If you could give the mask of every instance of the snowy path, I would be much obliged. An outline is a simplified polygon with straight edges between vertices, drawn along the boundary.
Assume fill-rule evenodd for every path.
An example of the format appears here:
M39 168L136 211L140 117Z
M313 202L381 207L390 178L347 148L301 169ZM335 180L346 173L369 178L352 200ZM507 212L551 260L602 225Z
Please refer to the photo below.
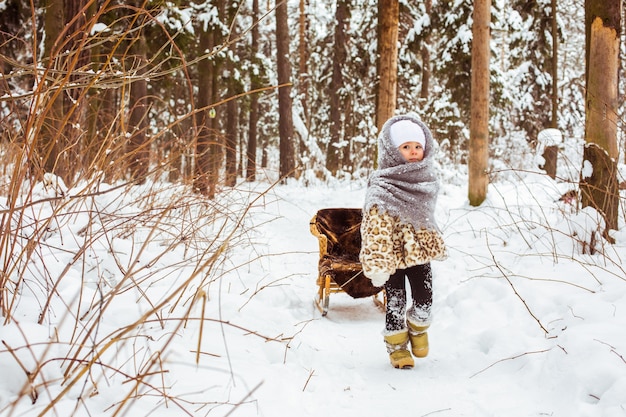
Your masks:
M318 242L308 232L308 221L319 207L359 207L364 193L363 189L343 190L288 189L279 191L282 200L278 205L279 218L267 224L262 233L270 244L269 252L286 254L272 260L266 273L274 277L290 276L288 283L265 294L275 313L265 318L287 333L290 326L299 329L287 352L275 352L269 367L261 371L264 383L255 394L259 415L338 416L382 416L408 412L414 416L520 416L625 415L626 364L608 346L626 347L624 336L612 334L626 319L623 287L613 298L620 307L595 313L574 311L573 301L588 306L589 291L560 283L528 283L518 280L515 287L541 318L541 324L533 318L506 279L495 279L494 271L480 264L481 255L489 265L483 237L468 238L468 233L453 233L465 220L448 221L450 257L447 261L434 263L434 324L431 330L431 353L427 359L417 361L415 369L399 371L389 365L382 341L383 312L375 307L370 299L355 300L343 294L332 295L329 315L323 319L313 305ZM584 320L576 314L589 314L590 319L612 319L605 328L572 332L575 338L556 341L562 330ZM540 273L533 265L550 270L554 269L550 262L525 257L513 262L526 274ZM439 201L449 217L453 202L462 207L463 195L443 196ZM511 236L510 258L515 259L516 238ZM584 285L600 289L593 279L582 279ZM567 273L571 266L563 261L558 267ZM598 355L590 355L585 349L599 350ZM541 326L549 326L547 336ZM603 298L597 304L607 306Z

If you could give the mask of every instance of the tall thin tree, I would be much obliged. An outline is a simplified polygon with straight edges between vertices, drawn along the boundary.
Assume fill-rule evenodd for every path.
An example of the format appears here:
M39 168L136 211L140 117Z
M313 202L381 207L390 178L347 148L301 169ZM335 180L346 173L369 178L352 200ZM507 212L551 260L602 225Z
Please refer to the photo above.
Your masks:
M342 141L342 137L344 114L345 106L342 105L342 97L344 94L344 87L343 70L345 63L347 54L346 49L346 26L349 15L348 0L337 0L335 18L335 24L331 84L329 93L330 95L330 138L326 154L326 167L332 175L336 174L340 167L341 154L342 150L339 145Z
M226 107L225 142L225 184L232 187L236 184L237 176L237 141L239 128L238 123L238 118L239 108L237 100L232 99L226 103ZM236 76L235 66L236 64L233 59L227 58L225 65L227 77L226 81L228 98L233 97L242 92L239 81ZM227 7L224 11L223 24L232 30L236 30L236 13L238 9L234 7Z
M399 0L378 0L378 7L378 81L376 117L376 125L379 131L382 126L395 112L397 101L398 40L399 10Z
M586 140L597 144L608 152L610 157L617 158L618 154L617 139L617 117L619 49L621 26L621 14L622 0L586 0L586 81L587 87Z
M431 44L430 46L431 37L429 33L427 33L422 43L420 52L422 60L422 80L420 94L420 98L427 99L429 94L430 82L431 75L430 60L430 52ZM426 15L430 17L432 10L432 0L425 0L424 4L425 10ZM431 28L426 28L426 32L430 32Z
M40 135L32 136L37 138L37 158L36 163L40 166L34 172L39 175L45 172L59 172L57 163L62 150L63 142L61 138L63 110L63 103L62 88L57 84L50 94L51 103L45 116L44 124ZM57 56L60 46L56 42L63 42L60 38L64 23L64 2L60 0L47 0L45 9L44 26L45 35L44 42L44 55L48 62L51 75L45 83L62 83L54 74L59 74L62 69L59 57Z
M558 44L559 34L558 27L557 0L551 0L551 15L552 51L552 109L551 128L558 128L558 103L559 99L558 88Z
M292 109L291 86L289 85L291 78L291 69L289 57L289 43L290 39L289 34L288 13L286 1L277 0L275 15L276 21L277 72L278 80L280 87L278 92L279 108L279 134L280 138L279 149L280 154L279 171L280 178L295 177L295 146Z
M558 70L559 58L558 54L559 34L558 28L557 1L551 0L551 24L552 46L552 55L551 59L552 65L551 70L552 86L551 97L552 111L550 125L551 128L558 128L558 105L559 101L558 78ZM557 171L558 151L558 145L554 144L548 144L543 151L543 158L545 162L541 166L552 179L556 178Z
M150 144L148 140L148 104L147 81L144 76L147 70L148 61L147 56L147 45L142 31L139 31L131 47L130 68L136 78L132 83L130 87L130 98L129 102L130 110L128 125L130 136L126 151L129 163L129 170L131 179L138 184L144 183L149 169L150 155Z
M209 25L202 27L199 35L198 54L201 58L198 63L198 89L196 103L198 108L195 114L195 125L197 130L195 134L195 160L193 185L195 191L211 198L215 196L215 181L211 178L214 174L213 167L213 159L211 139L214 131L213 122L213 109L209 107L213 97L213 83L215 68L214 62L208 55L215 45L213 28Z
M603 215L606 222L606 229L617 229L619 194L617 178L617 160L618 156L617 135L617 126L619 54L621 25L622 0L585 0L586 47L586 113L585 136L587 144L584 151L580 185L583 206L593 206ZM589 173L585 166L589 166L593 172Z
M247 157L246 166L246 179L253 182L256 178L257 140L257 136L259 112L259 99L258 94L252 94L250 98L250 106L249 119L248 138L246 152ZM252 7L251 47L250 45L251 63L257 68L251 72L250 88L253 91L261 87L259 76L259 69L260 63L257 55L259 51L259 0L253 0Z
M309 43L307 37L308 29L307 6L308 0L300 0L299 5L299 31L298 48L299 54L298 59L299 65L298 76L299 82L298 90L303 111L304 120L308 131L309 123L309 113L308 109L309 103L309 88L308 59L309 55L308 48Z
M479 206L486 199L489 180L487 171L489 158L489 90L490 68L489 64L490 54L490 32L491 0L476 0L474 3L472 32L473 36L472 43L471 97L471 108L469 156L469 182L468 193L469 201L472 206Z
M87 0L72 0L64 2L65 26L67 42L66 50L67 56L65 66L68 72L67 76L69 87L67 93L63 95L63 112L64 116L63 131L64 145L61 157L66 182L71 182L79 171L83 169L80 163L82 159L80 159L82 143L85 139L81 126L85 126L86 114L84 103L86 90L81 86L85 84L83 73L89 64L90 58L90 49L85 46L89 33L87 26Z

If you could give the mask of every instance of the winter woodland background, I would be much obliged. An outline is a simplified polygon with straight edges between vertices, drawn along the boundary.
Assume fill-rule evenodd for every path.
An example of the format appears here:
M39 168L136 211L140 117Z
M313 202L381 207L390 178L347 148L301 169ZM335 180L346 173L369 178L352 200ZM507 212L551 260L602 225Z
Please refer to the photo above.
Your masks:
M439 220L451 249L451 260L437 265L436 311L442 325L433 327L433 355L413 373L399 373L388 366L380 339L381 313L367 300L348 300L337 294L329 317L322 320L311 302L315 290L317 243L308 231L308 221L319 207L361 205L367 176L375 164L378 2L300 0L277 4L269 1L38 1L0 0L0 196L0 318L0 415L279 415L374 415L406 412L417 392L425 395L417 415L624 415L626 294L624 287L624 191L620 191L618 228L604 238L602 218L578 202L585 136L585 3L581 0L491 2L489 197L480 208L467 205L473 1L400 1L397 112L414 111L430 126L438 142L442 189ZM624 182L623 102L618 109L618 181ZM559 147L556 177L545 175L543 151L548 144ZM286 50L286 63L276 54Z

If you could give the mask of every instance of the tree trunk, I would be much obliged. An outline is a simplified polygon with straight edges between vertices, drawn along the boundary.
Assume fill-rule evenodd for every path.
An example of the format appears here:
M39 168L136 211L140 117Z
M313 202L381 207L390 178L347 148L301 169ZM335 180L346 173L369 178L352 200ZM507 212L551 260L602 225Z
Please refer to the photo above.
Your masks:
M226 105L225 148L226 157L225 168L225 184L231 187L235 186L237 178L237 148L238 126L238 108L236 100L229 100ZM231 87L229 90L232 97L237 93L231 85L236 82L230 78Z
M490 70L489 66L490 52L490 16L491 0L476 0L474 4L473 19L473 25L471 87L471 93L469 161L469 189L468 193L469 201L472 206L479 206L486 198L489 179L487 174L489 157L489 84Z
M198 92L196 103L198 110L195 116L195 124L197 129L195 146L194 191L213 198L210 176L212 167L211 150L212 121L209 106L213 94L212 87L212 81L214 68L212 63L208 57L203 57L198 64ZM200 33L198 56L199 55L205 54L212 49L214 45L212 29L208 28Z
M620 0L603 0L599 3L617 3L616 17L604 20L601 16L597 16L591 23L588 40L589 46L589 54L587 64L586 126L586 141L595 143L607 151L610 157L618 158L617 133L618 76L619 62L619 34ZM617 26L611 26L613 19L617 19Z
M590 206L594 208L602 215L605 220L605 224L604 237L613 244L614 240L607 234L609 229L617 230L618 225L619 201L619 186L617 178L617 164L614 158L611 158L606 151L595 143L586 143L583 156L585 162L581 171L580 185L581 197L583 207Z
M278 92L279 110L279 132L280 142L279 146L280 158L279 174L282 179L295 176L295 157L294 134L292 108L291 87L287 85L280 88ZM279 86L289 83L291 79L291 71L289 57L289 35L287 2L281 0L276 7L276 31L277 53L277 73Z
M63 101L60 88L55 92L50 92L50 99L52 102L45 116L44 124L40 135L37 135L36 143L37 153L37 164L39 165L35 170L35 175L40 178L45 172L57 172L57 163L61 148L61 137L63 110ZM44 42L44 55L48 62L50 69L55 70L61 69L57 53L59 46L55 45L61 34L64 23L64 4L63 0L47 0L45 9L44 28L45 33ZM46 82L51 85L62 82L54 77ZM60 87L59 84L54 87Z
M551 24L552 46L552 66L551 71L552 81L551 104L552 111L550 127L558 130L558 43L559 35L558 31L557 0L551 0ZM554 145L549 145L544 148L543 157L545 162L542 168L546 171L547 175L554 179L556 178L558 158L558 146Z
M235 97L242 92L238 81L235 76L235 63L232 58L226 58L225 69L226 77L222 76L222 84L226 84L228 101L225 106L226 117L224 129L224 137L225 173L224 182L226 186L233 187L237 181L237 153L239 130L238 122L239 120L239 109L237 100L231 98ZM232 27L236 18L236 13L238 9L232 6L229 1L223 1L220 13L222 23L228 27Z
M119 101L120 89L112 88L98 88L103 85L99 83L88 91L85 112L87 131L81 142L81 152L82 164L88 172L95 172L102 173L103 181L111 183L122 179L124 175L122 164L111 163L115 161L123 161L125 148L119 145L121 135L120 132ZM90 69L93 74L102 74L108 69L104 67L114 53L106 44L98 43L90 46ZM89 5L88 12L89 20L93 19L97 12L98 4L94 2Z
M309 99L308 90L309 86L308 63L307 65L308 59L307 35L308 23L306 12L307 0L300 0L299 5L299 41L298 45L299 53L299 94L303 111L303 118L308 131L309 127L309 120L308 103Z
M258 94L251 95L247 149L246 177L248 181L254 181L256 178L257 138L257 129L259 110L259 105ZM253 4L252 17L253 21L251 31L251 62L256 66L260 65L257 56L259 49L259 31L258 27L259 19L259 5L258 0L253 0ZM253 91L260 88L261 84L257 75L254 72L251 76L251 90Z
M552 16L552 31L551 29L552 37L552 109L551 128L558 128L558 41L559 37L557 19L557 0L551 0Z
M346 36L345 31L346 21L349 17L349 10L346 0L337 0L335 19L335 25L333 54L332 75L330 90L330 136L326 156L326 167L333 176L338 173L342 150L339 145L342 141L342 127L344 118L342 113L345 108L342 104L342 99L344 84L342 71L346 60Z
M56 90L49 95L51 101L37 146L40 166L46 172L51 172L61 177L69 186L80 166L80 142L84 133L77 126L84 126L85 113L83 104L84 92L82 88L78 87L81 83L80 76L74 71L78 68L83 68L89 63L89 51L83 47L82 42L87 34L85 30L86 16L82 11L86 0L69 0L63 1L51 0L47 3L44 23L46 32L44 50L44 54L47 58L52 71L47 75L48 83Z
M420 98L427 99L429 95L430 81L431 74L430 63L430 35L426 35L422 43L420 52L422 60L422 81L421 85ZM425 0L425 9L426 15L430 17L432 12L432 0ZM425 29L430 31L430 28Z
M238 131L237 140L239 151L238 156L237 176L245 179L245 171L246 163L245 165L246 153L244 152L247 135L244 127L249 117L245 112L238 108L238 123Z
M399 10L399 0L378 0L378 52L379 56L378 65L378 77L379 81L377 95L376 120L376 126L379 131L387 120L394 115L397 99L397 82L398 54L397 46L398 40Z
M99 171L104 173L105 180L112 182L121 178L115 176L114 169L118 169L110 162L120 157L119 152L113 141L116 136L117 119L115 116L117 109L117 91L114 89L96 89L91 91L89 96L87 110L87 133L82 143L81 150L83 165L93 171ZM95 67L99 64L94 63L94 72L99 71Z
M621 25L622 0L587 0L585 4L586 8L586 72L587 78L585 138L587 143L583 157L583 173L587 171L585 167L591 166L592 173L581 174L581 197L583 207L591 206L598 210L604 217L607 229L617 229L619 196L616 162L618 157L617 128L619 54ZM598 151L592 144L596 144L603 152Z
M544 151L542 155L545 162L541 168L545 170L547 175L552 179L556 178L558 158L558 146L554 145L549 145L551 146L546 146Z
M85 89L79 86L83 84L82 75L76 73L75 69L86 69L90 61L90 49L84 47L84 42L89 33L86 29L87 16L83 9L86 4L86 0L65 0L65 19L67 34L67 44L65 49L70 52L67 57L65 66L68 72L69 89L63 96L63 112L65 116L64 127L64 151L61 155L61 162L64 168L63 178L68 186L72 186L77 173L88 167L82 165L81 153L83 146L81 142L86 140L82 127L86 125L87 110L84 105L86 96Z
M145 67L147 64L147 45L143 33L138 33L139 38L135 42L132 49L134 62L130 68L137 68L136 74L139 78L131 84L129 101L130 109L129 121L130 139L127 148L127 155L129 162L129 170L131 179L138 184L144 184L149 170L150 154L150 144L147 137L148 121L148 104L147 81L143 76L146 72Z
M358 126L361 117L360 113L355 119L353 104L349 95L344 101L345 105L344 116L344 123L343 134L345 138L354 138L359 135ZM357 168L361 166L360 161L353 157L356 154L355 145L357 141L353 140L348 141L344 150L341 165L346 172L354 173Z

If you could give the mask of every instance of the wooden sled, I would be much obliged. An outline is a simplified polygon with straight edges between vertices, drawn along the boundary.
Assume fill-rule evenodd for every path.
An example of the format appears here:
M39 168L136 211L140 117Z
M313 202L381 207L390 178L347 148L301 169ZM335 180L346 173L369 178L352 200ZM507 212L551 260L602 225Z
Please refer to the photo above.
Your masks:
M330 298L330 294L344 292L354 298L362 298L372 296L376 305L383 308L384 302L377 298L382 289L372 285L370 280L363 275L359 257L361 242L360 226L362 217L361 209L355 208L326 208L318 211L310 221L310 229L312 234L318 238L319 246L319 257L317 282L318 290L315 300L316 305L324 317L328 313Z

